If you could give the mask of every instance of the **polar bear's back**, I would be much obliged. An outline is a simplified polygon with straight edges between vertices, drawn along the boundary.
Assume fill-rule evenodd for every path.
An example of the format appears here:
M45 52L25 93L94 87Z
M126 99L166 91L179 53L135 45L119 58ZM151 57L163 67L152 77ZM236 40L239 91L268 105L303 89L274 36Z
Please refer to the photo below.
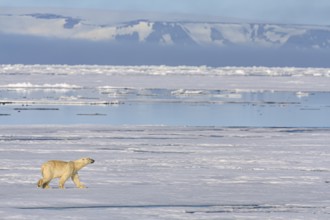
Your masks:
M70 172L70 174L73 170L73 162L69 162L57 160L50 160L42 165L42 174L47 176L51 176L53 178L57 178L61 177L64 173Z

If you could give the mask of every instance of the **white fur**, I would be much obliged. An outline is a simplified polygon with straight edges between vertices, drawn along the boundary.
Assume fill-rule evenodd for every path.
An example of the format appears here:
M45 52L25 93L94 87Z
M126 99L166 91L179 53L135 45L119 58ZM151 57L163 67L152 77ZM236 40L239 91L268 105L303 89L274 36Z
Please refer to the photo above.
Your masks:
M70 177L78 188L87 188L79 181L78 171L84 167L89 164L94 163L94 160L90 158L81 158L81 159L73 161L65 162L67 161L52 160L47 162L42 165L41 170L43 178L41 178L38 182L38 187L46 188L50 188L49 185L52 179L56 178L60 178L59 183L59 188L64 189L64 185L65 183Z

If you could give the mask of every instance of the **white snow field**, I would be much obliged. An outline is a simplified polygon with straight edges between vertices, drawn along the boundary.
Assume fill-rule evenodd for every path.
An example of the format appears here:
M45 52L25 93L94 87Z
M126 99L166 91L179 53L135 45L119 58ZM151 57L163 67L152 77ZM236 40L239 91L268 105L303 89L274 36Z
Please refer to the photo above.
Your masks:
M1 126L0 193L0 211L1 219L190 219L328 219L330 212L329 144L330 140L330 129L260 128L175 127L163 126L121 126L117 127L88 125L84 126L35 126ZM88 189L76 189L70 179L66 185L67 189L61 190L57 188L58 180L51 183L52 189L47 190L37 189L36 184L40 176L40 165L47 159L57 159L70 160L86 156L91 157L97 161L79 172L82 181L87 185Z
M262 128L173 127L165 126L98 126L94 125L76 126L42 126L0 126L0 147L0 213L1 219L224 219L330 219L330 201L329 196L330 178L329 174L330 152L329 144L330 140L330 129ZM45 190L37 188L36 184L40 176L40 166L45 160L52 159L71 160L88 156L97 161L79 172L81 179L88 189L75 189L71 180L67 181L65 190L58 189L58 180L51 182L52 189Z
M330 219L330 146L330 69L273 68L259 67L244 68L236 67L219 68L150 66L138 67L92 66L0 65L0 219L179 219ZM77 189L69 179L65 190L58 189L58 179L51 182L52 189L37 189L37 181L41 178L40 167L43 162L53 159L68 161L91 156L96 162L79 171L80 179L89 188Z

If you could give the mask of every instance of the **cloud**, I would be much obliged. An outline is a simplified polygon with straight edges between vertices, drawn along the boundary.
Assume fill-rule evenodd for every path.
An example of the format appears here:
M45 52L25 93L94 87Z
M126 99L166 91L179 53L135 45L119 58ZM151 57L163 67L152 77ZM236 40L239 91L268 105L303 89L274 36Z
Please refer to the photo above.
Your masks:
M14 0L2 0L0 3L1 6L28 7L50 7L100 9L128 11L160 12L167 13L175 13L198 14L237 18L253 20L257 21L289 23L300 23L327 24L330 19L330 0L319 0L315 1L307 0L287 0L283 1L265 0L178 0L141 0L137 1L127 0L60 0L53 1L37 0L12 1Z

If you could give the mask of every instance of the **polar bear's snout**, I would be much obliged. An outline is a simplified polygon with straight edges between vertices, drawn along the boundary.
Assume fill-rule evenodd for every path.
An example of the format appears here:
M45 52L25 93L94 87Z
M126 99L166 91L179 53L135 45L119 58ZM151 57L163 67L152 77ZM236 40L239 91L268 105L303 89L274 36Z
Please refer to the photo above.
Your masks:
M90 158L85 158L85 160L86 160L90 163L94 163L96 161L94 159Z
M90 158L81 158L80 160L86 161L86 162L91 164L95 162L95 160Z

